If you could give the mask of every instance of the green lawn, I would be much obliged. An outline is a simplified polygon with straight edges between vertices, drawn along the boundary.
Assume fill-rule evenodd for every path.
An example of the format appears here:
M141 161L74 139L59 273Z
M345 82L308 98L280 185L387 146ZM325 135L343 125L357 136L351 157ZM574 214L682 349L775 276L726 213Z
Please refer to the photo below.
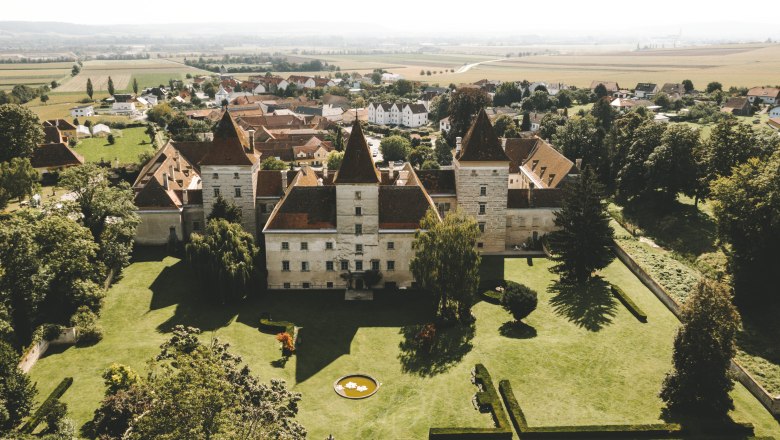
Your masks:
M84 156L86 162L98 162L102 160L106 160L113 163L118 158L120 164L133 163L138 162L138 156L144 152L153 152L156 148L149 142L149 138L145 131L146 127L137 127L119 130L115 130L115 145L109 144L106 137L98 137L82 139L73 150Z
M473 308L478 321L473 331L450 330L440 335L437 357L419 356L405 344L428 319L421 303L408 296L378 299L372 302L343 302L341 294L286 292L248 301L239 306L217 307L199 300L196 281L182 261L147 249L136 253L134 262L107 295L102 320L106 339L91 347L71 348L48 354L31 370L32 379L38 383L39 398L45 397L65 375L74 377L74 384L62 397L79 426L89 420L104 391L100 374L113 361L144 371L145 361L154 355L174 324L202 327L206 340L214 335L228 342L261 379L283 378L303 395L299 417L313 439L325 438L331 433L337 438L424 439L430 426L491 426L490 416L475 411L470 401L476 389L470 382L470 371L476 362L484 363L496 381L509 378L531 425L626 423L657 423L662 404L656 395L670 364L672 339L678 321L617 261L602 273L608 281L619 284L649 316L648 324L639 323L618 301L598 290L587 300L555 287L547 260L507 260L507 276L535 288L540 294L539 308L527 320L529 327L518 328L507 324L511 317L498 306L482 302ZM299 351L285 366L279 365L279 347L273 336L258 332L257 321L264 311L274 319L295 321L302 329ZM369 373L383 383L378 393L367 400L351 401L339 398L331 387L339 376L355 372ZM780 436L779 424L740 386L733 392L737 405L734 419L755 423L759 434Z

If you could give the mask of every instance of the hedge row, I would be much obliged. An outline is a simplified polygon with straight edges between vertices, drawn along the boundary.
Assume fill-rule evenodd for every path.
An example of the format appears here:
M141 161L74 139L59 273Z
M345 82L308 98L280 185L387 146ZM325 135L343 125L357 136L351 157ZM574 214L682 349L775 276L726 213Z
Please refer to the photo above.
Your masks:
M294 331L295 327L294 323L285 321L272 321L261 317L259 325L259 330L270 333L275 334L286 332L291 335L294 335Z
M597 439L606 438L651 438L655 439L664 438L678 438L682 433L681 425L675 424L620 425L569 426L529 427L527 421L508 380L502 380L499 384L499 391L509 412L509 416L515 429L523 439L548 438L574 439L587 438Z
M501 439L512 440L512 430L491 377L486 368L481 364L476 364L474 372L474 382L482 389L476 395L477 404L481 410L491 412L497 428L430 428L429 433L429 439L443 440L446 439L458 440L471 439Z
M73 377L65 377L39 407L30 419L22 426L21 431L27 434L31 434L46 416L51 409L52 405L62 396L73 383Z
M640 307L636 305L630 297L618 286L611 284L611 290L613 295L617 296L621 303L641 322L646 323L647 321L647 316Z

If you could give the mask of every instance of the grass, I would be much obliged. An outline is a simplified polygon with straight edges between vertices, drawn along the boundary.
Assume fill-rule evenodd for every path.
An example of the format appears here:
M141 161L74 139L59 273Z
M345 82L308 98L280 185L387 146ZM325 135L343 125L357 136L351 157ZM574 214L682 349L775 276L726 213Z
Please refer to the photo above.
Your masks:
M531 425L625 423L658 423L662 402L656 397L662 380L670 366L672 339L678 321L617 261L601 273L606 281L620 285L649 316L648 323L641 324L613 297L597 289L587 298L556 286L547 260L508 260L507 277L526 284L540 292L539 308L526 320L527 326L512 325L510 315L495 305L482 302L475 306L476 326L473 330L449 330L440 335L435 357L421 356L409 348L409 340L428 319L420 302L411 297L392 298L380 297L373 302L344 302L341 294L284 292L230 307L215 307L198 299L196 282L184 263L157 250L143 249L135 254L134 262L107 295L101 320L106 339L91 347L73 347L47 354L30 372L43 397L65 376L74 376L74 384L62 399L79 426L90 419L104 391L100 374L112 362L124 363L141 372L176 323L204 328L204 340L216 336L228 342L260 378L282 377L303 396L298 419L309 431L310 437L426 439L429 426L490 427L490 416L475 411L470 401L476 390L469 381L472 365L483 362L495 380L511 379ZM259 332L256 325L263 313L270 313L272 319L296 321L302 338L297 354L283 365L275 336ZM755 423L758 435L780 435L780 426L739 384L733 394L737 408L734 419ZM337 397L331 383L345 373L367 372L383 383L378 393L365 401L350 401Z
M25 106L37 114L41 120L56 119L62 118L72 122L73 118L70 113L70 109L77 105L82 105L79 101L87 97L86 93L80 92L64 93L49 94L49 101L44 104L38 98L25 104ZM129 118L125 116L113 115L98 115L91 117L83 118L78 118L81 124L90 119L93 123L100 121L130 122ZM95 108L99 111L100 100L108 96L107 92L97 92L93 95Z
M154 145L149 143L149 138L145 131L145 127L137 127L118 130L113 130L117 133L121 133L121 135L115 134L115 145L109 144L106 137L99 137L87 138L80 140L74 150L83 156L86 162L97 162L104 160L114 162L117 158L120 164L134 163L138 162L138 156L144 152L153 152L155 149Z

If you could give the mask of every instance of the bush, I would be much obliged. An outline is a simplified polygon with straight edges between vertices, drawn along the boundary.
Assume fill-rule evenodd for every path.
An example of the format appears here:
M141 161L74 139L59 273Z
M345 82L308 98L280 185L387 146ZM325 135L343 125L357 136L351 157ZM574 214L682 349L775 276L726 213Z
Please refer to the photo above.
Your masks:
M114 145L115 143L115 138L113 134L109 134L107 137L107 140L110 145Z
M67 406L65 403L58 400L55 400L49 407L45 415L45 420L49 431L56 432L57 427L62 419L66 417L67 413Z
M282 333L294 334L295 328L294 323L285 321L273 321L267 318L261 318L259 322L259 329L264 332L269 333L277 334Z
M79 343L90 344L99 342L103 337L103 332L102 328L98 322L98 318L96 314L90 310L87 306L80 306L71 319L71 325L77 328Z
M281 343L283 353L290 354L294 352L295 350L293 339L293 336L287 332L283 332L276 335L276 340Z
M65 377L40 406L37 410L20 429L24 433L31 434L44 418L47 417L51 407L56 404L58 400L73 383L73 377Z
M504 309L512 314L516 321L520 321L526 317L537 308L538 300L538 296L536 292L524 285L508 281L501 300L501 304Z

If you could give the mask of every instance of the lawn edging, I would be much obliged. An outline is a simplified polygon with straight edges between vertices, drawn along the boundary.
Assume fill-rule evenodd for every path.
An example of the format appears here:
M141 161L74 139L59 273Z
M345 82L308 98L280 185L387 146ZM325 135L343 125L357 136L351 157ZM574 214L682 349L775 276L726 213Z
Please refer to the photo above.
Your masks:
M512 429L498 394L488 371L483 364L476 364L472 372L472 382L480 388L475 397L476 404L482 412L491 412L496 428L429 428L429 439L446 440L493 439L512 440Z
M613 240L613 250L618 258L678 319L681 319L681 313L680 306L674 298L670 295L651 277L647 273L620 245L617 241ZM730 370L736 375L738 381L749 390L774 417L780 417L780 396L773 396L760 384L735 360L731 360Z

